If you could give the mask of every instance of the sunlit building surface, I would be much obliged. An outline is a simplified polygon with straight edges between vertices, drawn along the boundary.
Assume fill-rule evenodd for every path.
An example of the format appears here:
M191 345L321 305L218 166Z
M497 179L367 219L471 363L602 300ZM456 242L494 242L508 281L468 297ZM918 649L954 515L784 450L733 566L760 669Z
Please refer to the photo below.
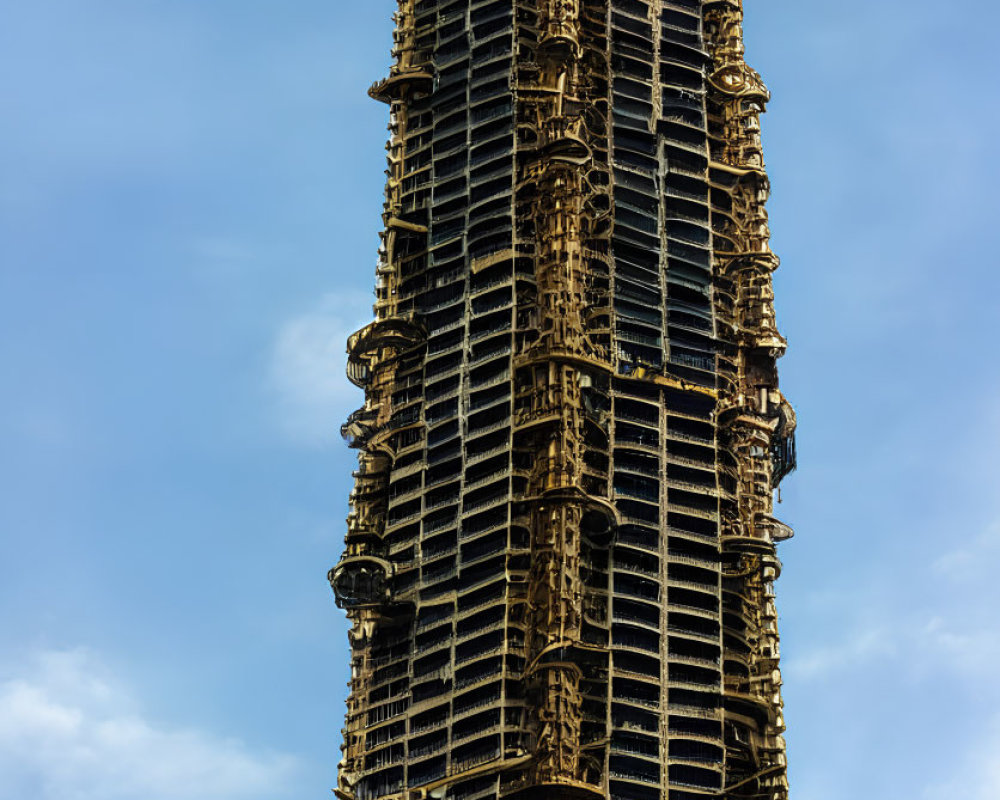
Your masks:
M776 361L786 347L775 323L766 200L769 192L758 128L769 92L744 59L741 0L399 0L391 70L369 93L389 106L388 176L373 321L348 339L349 377L366 395L342 431L359 455L344 554L329 575L337 601L351 620L351 681L337 794L342 800L536 798L547 800L700 800L707 797L784 799L788 797L774 583L781 569L774 545L792 534L773 514L772 493L794 465L794 413L778 388Z

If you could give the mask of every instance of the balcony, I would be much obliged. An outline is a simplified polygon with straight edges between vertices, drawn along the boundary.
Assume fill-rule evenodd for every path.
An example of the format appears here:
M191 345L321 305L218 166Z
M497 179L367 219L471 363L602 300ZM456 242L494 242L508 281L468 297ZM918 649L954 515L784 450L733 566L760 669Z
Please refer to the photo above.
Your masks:
M350 448L363 448L376 431L376 422L378 415L378 408L362 408L352 413L341 427L341 435Z
M371 379L372 360L384 348L403 349L417 345L425 339L424 332L411 316L396 316L373 321L349 337L347 345L348 362L347 367L348 380L363 389Z
M774 517L766 514L758 514L755 520L756 528L765 530L769 533L771 541L776 542L785 541L794 537L794 531L790 526Z
M587 497L587 507L582 516L580 524L581 534L592 546L601 549L609 547L615 539L620 523L619 515L612 504L599 498Z
M376 100L389 104L405 100L409 96L413 94L430 94L433 88L433 75L427 68L418 67L395 73L384 79L373 84L368 91L369 96Z
M785 477L796 469L797 465L796 444L794 430L790 434L773 439L771 447L771 458L773 470L772 475L772 488L776 488Z
M383 559L370 556L345 557L328 575L338 606L345 609L380 608L386 605L389 599L389 579L393 571L393 565Z

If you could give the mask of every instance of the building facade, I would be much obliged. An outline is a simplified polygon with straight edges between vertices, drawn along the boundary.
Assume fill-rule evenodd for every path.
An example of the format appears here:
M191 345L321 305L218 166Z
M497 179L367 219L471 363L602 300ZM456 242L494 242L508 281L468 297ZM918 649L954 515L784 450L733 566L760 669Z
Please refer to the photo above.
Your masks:
M348 339L348 374L366 398L342 429L359 454L344 554L329 575L336 598L351 620L351 680L337 793L341 800L535 798L550 800L700 800L707 797L787 799L778 637L773 585L781 569L774 545L792 534L773 514L772 493L794 465L795 415L779 390L775 363L786 347L775 325L766 178L758 126L769 92L743 59L742 0L398 0L391 72L369 92L389 106L388 174L373 321Z

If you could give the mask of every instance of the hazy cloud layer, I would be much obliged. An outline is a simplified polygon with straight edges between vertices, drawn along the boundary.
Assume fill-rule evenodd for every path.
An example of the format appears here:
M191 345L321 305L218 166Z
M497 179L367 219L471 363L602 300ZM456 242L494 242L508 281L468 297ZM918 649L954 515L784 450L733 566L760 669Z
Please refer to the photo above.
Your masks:
M952 798L964 800L996 800L1000 795L1000 713L998 713L985 730L973 730L968 740L967 754L949 769L950 777L942 781L933 783L920 795L926 800L951 800Z
M348 382L344 373L346 362L345 344L348 336L372 318L372 299L369 295L349 291L342 294L329 294L313 309L286 321L277 333L271 359L271 381L276 394L276 410L280 428L292 443L308 447L326 446L339 440L338 427L348 413L363 402L363 394Z
M298 769L294 759L286 755L254 751L243 742L193 728L173 728L146 717L128 688L106 670L96 657L82 650L39 652L0 685L0 790L4 797L43 800L272 800L281 797L283 782Z

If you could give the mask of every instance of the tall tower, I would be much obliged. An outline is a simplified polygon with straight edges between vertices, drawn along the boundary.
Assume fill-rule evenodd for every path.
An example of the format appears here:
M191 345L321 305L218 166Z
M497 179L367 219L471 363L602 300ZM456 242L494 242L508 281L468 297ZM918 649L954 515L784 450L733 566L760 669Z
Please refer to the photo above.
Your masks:
M775 323L766 200L769 192L758 130L769 92L743 59L742 0L398 0L391 72L369 92L389 106L388 174L373 321L348 339L348 377L366 393L342 431L359 455L344 555L329 575L335 596L351 621L351 681L337 794L341 799L700 800L705 797L787 799L774 582L781 570L774 545L792 534L772 513L772 492L794 465L794 412L779 391L775 363L786 347Z

